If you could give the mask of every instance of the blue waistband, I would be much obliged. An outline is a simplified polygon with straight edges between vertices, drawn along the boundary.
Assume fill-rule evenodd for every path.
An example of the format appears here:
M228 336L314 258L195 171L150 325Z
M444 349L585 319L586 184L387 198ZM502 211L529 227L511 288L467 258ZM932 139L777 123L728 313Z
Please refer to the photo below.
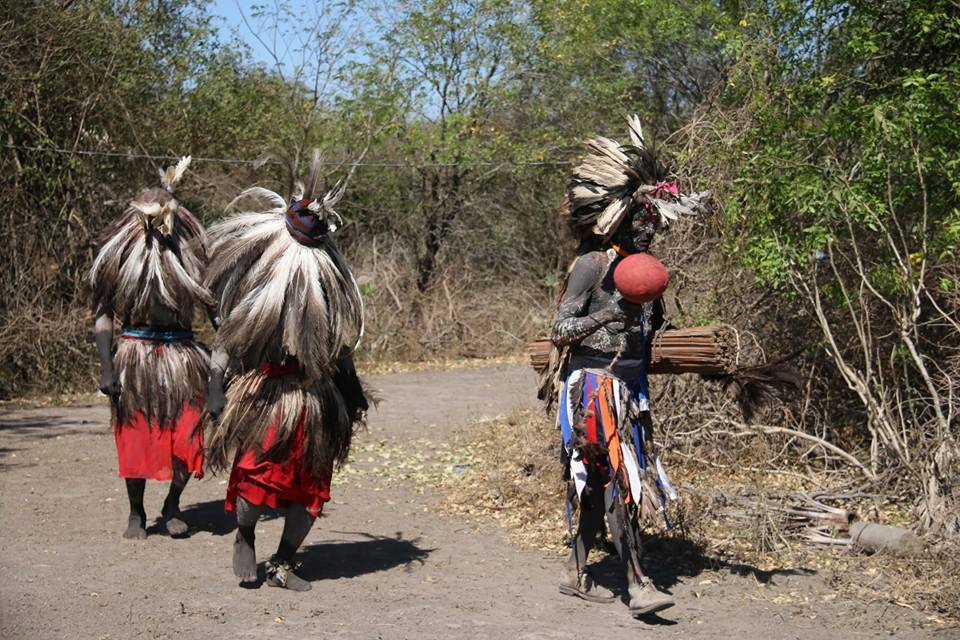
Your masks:
M124 328L120 337L127 339L136 339L160 342L170 342L182 340L192 339L194 334L191 330L182 329L176 330L160 330L129 328Z

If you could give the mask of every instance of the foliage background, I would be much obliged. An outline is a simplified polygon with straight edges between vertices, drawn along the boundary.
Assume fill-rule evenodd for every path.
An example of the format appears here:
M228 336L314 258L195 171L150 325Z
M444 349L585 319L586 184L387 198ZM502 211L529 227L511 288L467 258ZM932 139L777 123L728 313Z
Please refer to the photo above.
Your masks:
M624 136L623 116L636 112L682 184L713 190L713 213L664 234L654 247L674 276L667 303L676 324L730 323L742 330L756 359L794 352L808 382L801 398L768 419L842 447L862 462L862 480L917 501L918 523L938 536L957 533L956 383L960 370L956 251L960 233L960 8L954 0L682 0L437 0L380 4L358 0L298 6L276 1L247 16L254 31L276 56L275 64L256 63L243 42L218 35L204 0L10 0L0 5L0 188L3 247L0 292L0 398L91 389L96 372L84 280L98 234L140 187L151 185L164 157L192 153L197 159L180 197L209 224L240 189L255 183L286 192L313 146L324 148L333 181L363 155L344 202L341 246L361 277L369 312L369 336L359 357L368 362L522 353L525 341L548 329L555 296L574 247L555 216L570 167L591 135ZM791 440L786 450L793 460L828 471L841 463L825 449ZM681 407L692 382L665 382L660 404ZM663 411L666 428L681 431L703 416ZM204 159L267 160L263 165Z

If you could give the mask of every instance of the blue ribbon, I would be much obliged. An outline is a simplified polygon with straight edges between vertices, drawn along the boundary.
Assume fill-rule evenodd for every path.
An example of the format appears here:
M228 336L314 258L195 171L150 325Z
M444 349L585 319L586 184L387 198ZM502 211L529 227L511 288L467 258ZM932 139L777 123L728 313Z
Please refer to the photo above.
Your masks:
M158 330L129 328L125 328L120 335L124 338L130 338L147 340L166 343L181 340L192 339L194 334L191 330Z

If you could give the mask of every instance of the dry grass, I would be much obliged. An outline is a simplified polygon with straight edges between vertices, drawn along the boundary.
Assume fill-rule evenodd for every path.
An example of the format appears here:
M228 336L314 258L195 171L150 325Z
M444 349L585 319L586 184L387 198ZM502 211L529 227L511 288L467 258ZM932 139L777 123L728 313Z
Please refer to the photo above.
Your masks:
M366 337L358 354L359 361L365 366L380 367L379 362L425 362L483 358L525 353L526 342L538 334L549 321L552 297L548 289L537 280L476 269L474 265L447 264L426 291L418 291L415 281L415 269L408 256L400 250L389 252L370 250L360 255L353 267L366 303Z
M482 422L458 433L451 444L453 449L465 454L456 473L446 473L441 478L441 485L448 495L444 508L452 513L470 518L492 519L508 528L511 539L522 546L557 553L566 552L567 526L561 496L565 493L557 443L559 437L555 426L532 412L523 411L505 418Z
M421 297L407 291L395 300L388 288L367 287L364 293L367 310L367 333L356 356L361 373L366 375L520 362L525 360L525 345L539 330L544 321L538 312L529 311L519 315L514 310L529 307L536 309L548 308L537 295L544 296L542 292L466 279L455 287L445 281ZM25 399L29 402L39 399L52 402L97 388L98 363L93 342L91 311L76 300L61 308L45 310L23 304L7 310L0 323L0 401ZM198 309L193 326L198 340L208 345L213 343L214 333L205 316ZM527 304L531 298L537 299L534 305ZM400 300L407 305L396 308Z
M439 358L416 361L378 361L374 362L362 360L358 364L358 371L361 376L414 372L433 370L444 370L466 368L479 368L500 365L525 363L526 359L525 354L516 354L485 358Z
M941 548L922 558L899 558L886 555L863 555L847 547L812 545L786 537L775 514L758 512L731 516L729 506L720 499L685 491L673 509L673 520L679 524L672 533L654 536L652 552L659 546L670 548L671 562L684 564L683 570L695 575L701 572L747 566L759 572L775 572L787 567L808 569L819 573L834 591L823 596L826 601L837 597L902 606L924 612L933 626L960 624L960 559L955 548ZM524 411L508 417L471 426L445 447L434 473L420 479L446 490L444 510L479 521L495 522L507 528L511 538L521 546L561 554L566 552L566 521L562 504L563 488L558 457L558 435L552 421L538 412ZM774 495L806 488L800 475L771 474L714 468L663 452L674 484L736 495L743 493ZM908 525L909 505L876 500L843 505L858 510L867 519L885 524ZM779 604L809 596L787 594L776 595Z

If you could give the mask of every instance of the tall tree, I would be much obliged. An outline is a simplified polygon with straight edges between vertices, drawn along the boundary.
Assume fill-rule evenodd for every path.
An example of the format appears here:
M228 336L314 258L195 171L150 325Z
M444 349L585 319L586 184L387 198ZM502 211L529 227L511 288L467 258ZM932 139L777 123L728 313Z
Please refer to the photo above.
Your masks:
M418 165L417 184L424 194L414 215L423 224L419 231L422 238L416 257L416 287L421 292L428 290L436 273L438 257L455 223L490 178L483 164L494 158L495 129L490 126L498 111L498 102L517 72L510 55L518 5L508 0L432 0L428 2L400 2L390 9L390 21L382 36L383 45L375 54L374 63L392 70L404 101L401 120L395 123L394 131L403 147L403 157Z

